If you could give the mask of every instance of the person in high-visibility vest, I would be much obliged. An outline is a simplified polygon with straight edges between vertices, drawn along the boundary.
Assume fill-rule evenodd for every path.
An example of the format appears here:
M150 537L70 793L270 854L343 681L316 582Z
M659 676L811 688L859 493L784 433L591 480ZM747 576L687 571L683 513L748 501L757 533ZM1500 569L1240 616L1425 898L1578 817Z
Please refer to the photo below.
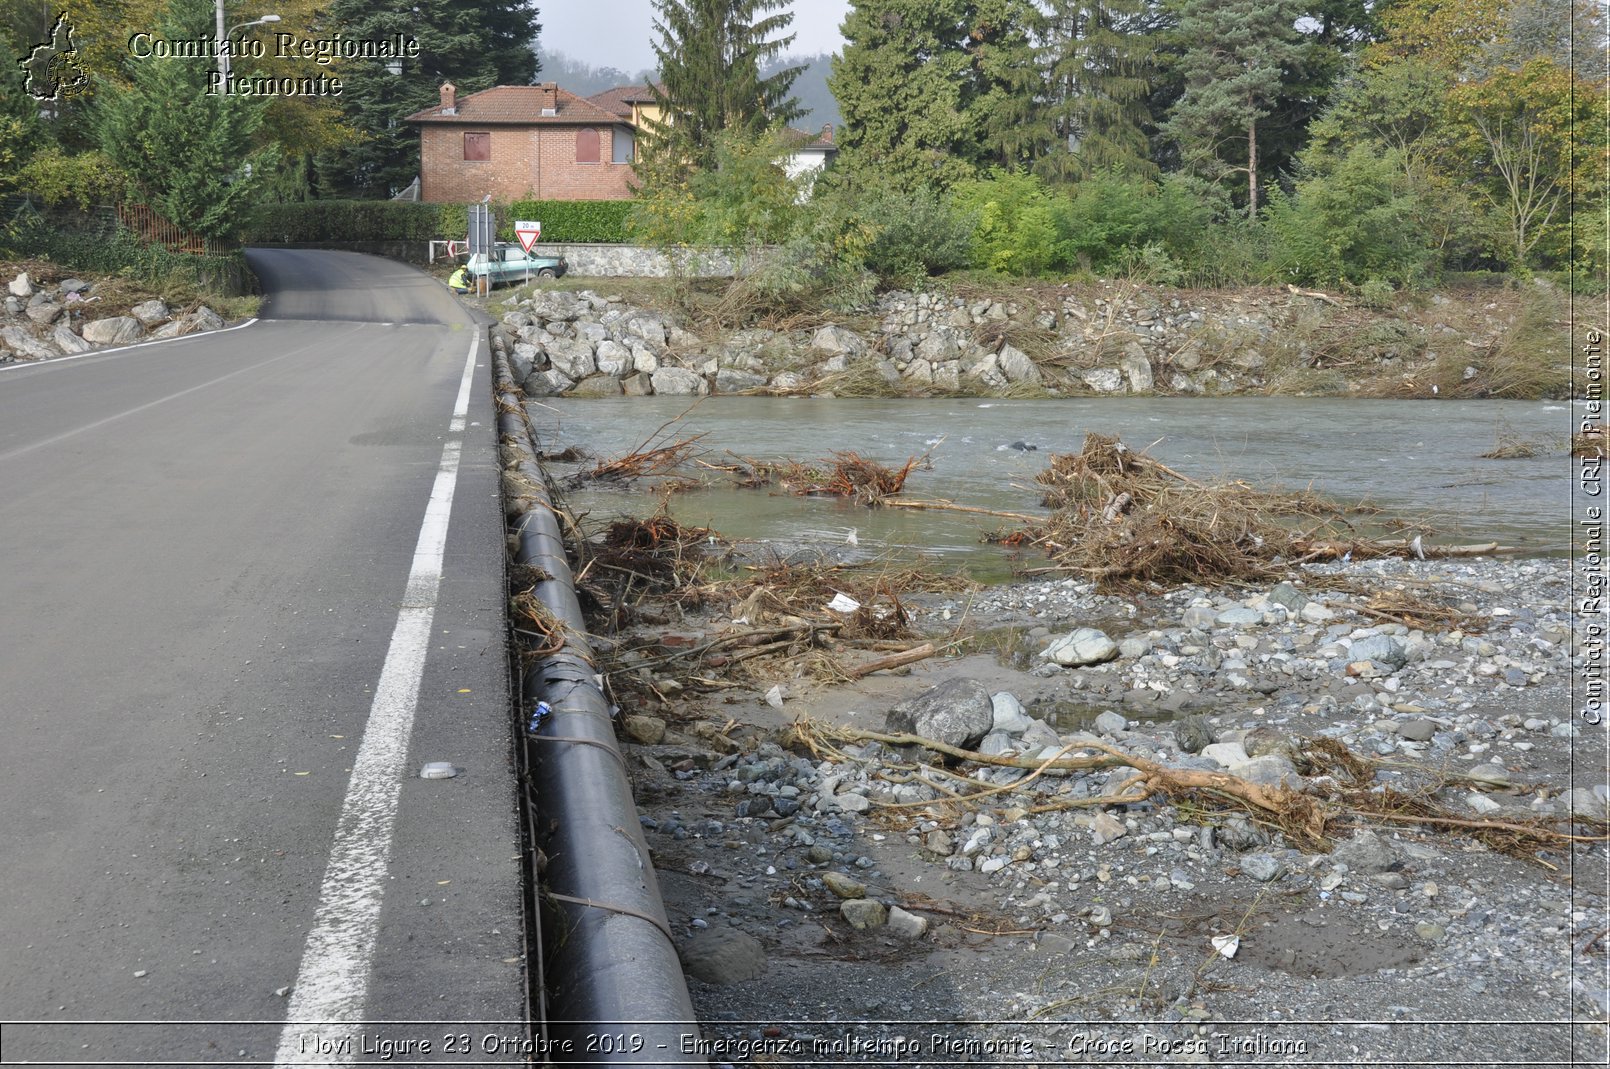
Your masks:
M465 294L469 293L469 283L466 266L460 265L448 279L448 286L456 293Z

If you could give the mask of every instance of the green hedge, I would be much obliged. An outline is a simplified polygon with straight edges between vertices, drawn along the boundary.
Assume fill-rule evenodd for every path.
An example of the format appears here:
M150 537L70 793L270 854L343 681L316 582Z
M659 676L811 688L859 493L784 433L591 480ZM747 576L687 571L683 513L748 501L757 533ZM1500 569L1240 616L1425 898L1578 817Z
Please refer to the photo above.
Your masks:
M433 239L461 239L468 233L466 205L392 201L326 200L262 206L244 232L247 243L298 243L384 241L425 241ZM519 201L509 205L494 205L501 239L514 241L513 224L516 219L535 219L543 223L543 241L615 243L626 242L626 219L631 207L631 201Z
M528 200L498 207L499 238L514 241L513 220L536 220L542 223L542 241L550 242L623 243L627 241L626 222L634 203L629 200L579 201Z

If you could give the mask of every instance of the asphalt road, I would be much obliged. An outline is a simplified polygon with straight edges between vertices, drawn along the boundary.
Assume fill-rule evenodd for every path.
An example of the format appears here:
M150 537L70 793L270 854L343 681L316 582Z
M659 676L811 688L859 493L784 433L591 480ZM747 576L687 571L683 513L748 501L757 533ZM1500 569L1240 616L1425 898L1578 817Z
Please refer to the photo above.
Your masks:
M299 1047L372 1061L383 1042L421 1062L451 1056L463 1037L480 1051L519 1042L515 1024L526 1012L518 830L502 612L502 530L487 349L467 312L435 281L390 261L334 252L259 251L250 256L269 293L261 321L242 329L0 371L0 1008L5 1062L270 1062ZM421 1023L301 1031L284 1023L297 1013ZM428 781L417 774L424 761L451 761L458 777Z

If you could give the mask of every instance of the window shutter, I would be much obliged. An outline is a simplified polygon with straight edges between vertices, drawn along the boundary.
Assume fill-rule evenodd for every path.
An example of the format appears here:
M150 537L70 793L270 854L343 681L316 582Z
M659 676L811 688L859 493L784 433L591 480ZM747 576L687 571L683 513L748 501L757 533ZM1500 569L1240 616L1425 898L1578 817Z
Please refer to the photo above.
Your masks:
M578 131L576 141L576 162L581 163L598 163L600 158L599 132L594 128L585 128Z

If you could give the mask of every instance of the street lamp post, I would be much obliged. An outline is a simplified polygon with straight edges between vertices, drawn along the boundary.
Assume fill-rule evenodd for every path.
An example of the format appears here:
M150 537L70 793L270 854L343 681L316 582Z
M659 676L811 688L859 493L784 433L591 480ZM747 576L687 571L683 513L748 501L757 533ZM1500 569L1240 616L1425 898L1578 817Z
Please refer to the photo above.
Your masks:
M218 69L225 92L227 93L230 74L229 39L237 32L258 25L277 23L281 21L281 16L274 14L263 16L251 21L237 25L226 31L225 26L225 0L215 0L215 21L218 49Z

